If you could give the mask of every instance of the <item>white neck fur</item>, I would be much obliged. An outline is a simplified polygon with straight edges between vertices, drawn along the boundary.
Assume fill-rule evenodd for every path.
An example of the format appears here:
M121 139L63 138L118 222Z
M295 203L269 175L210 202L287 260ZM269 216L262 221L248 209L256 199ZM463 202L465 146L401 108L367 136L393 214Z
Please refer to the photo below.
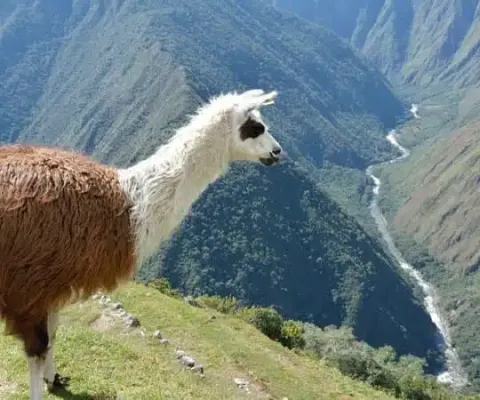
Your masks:
M209 104L202 109L192 119L190 123L179 130L168 143L161 147L150 157L127 169L119 170L120 185L125 194L133 204L132 215L132 224L135 230L137 256L139 264L155 252L164 240L168 239L173 232L181 223L193 204L207 187L226 172L230 161L230 142L232 122L222 107L222 102L217 101Z

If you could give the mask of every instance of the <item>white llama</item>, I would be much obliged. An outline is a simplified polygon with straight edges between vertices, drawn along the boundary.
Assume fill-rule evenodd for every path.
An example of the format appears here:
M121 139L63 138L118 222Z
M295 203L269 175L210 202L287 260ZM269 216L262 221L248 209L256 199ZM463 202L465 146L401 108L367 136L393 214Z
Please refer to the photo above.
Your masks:
M139 265L161 245L180 224L194 203L207 186L225 173L230 163L240 160L258 161L268 166L278 162L282 148L269 133L259 111L262 106L272 103L277 93L251 90L242 94L230 93L214 98L206 105L162 147L150 157L129 168L119 170L99 163L78 153L52 148L20 145L0 146L0 317L5 320L7 332L20 338L23 342L30 372L30 400L43 399L43 379L51 390L68 382L56 372L53 351L59 310L68 303L87 298L99 290L110 291L131 278Z
M152 254L163 240L169 237L189 211L191 206L210 183L225 174L230 163L239 160L259 161L269 166L277 162L282 149L270 133L259 112L261 106L271 103L276 96L276 92L265 94L260 90L252 90L241 95L229 94L218 97L199 110L188 125L180 129L168 144L164 145L151 157L128 169L119 171L120 185L134 205L132 216L135 225L137 252L140 260Z

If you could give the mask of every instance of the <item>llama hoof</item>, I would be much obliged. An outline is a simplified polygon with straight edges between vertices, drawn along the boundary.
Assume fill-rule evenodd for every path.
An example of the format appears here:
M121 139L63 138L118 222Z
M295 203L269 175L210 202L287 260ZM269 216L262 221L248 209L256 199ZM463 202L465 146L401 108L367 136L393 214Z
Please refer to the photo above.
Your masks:
M49 391L53 391L67 387L69 385L70 377L66 377L62 376L57 373L54 378L53 382L47 382L47 386Z

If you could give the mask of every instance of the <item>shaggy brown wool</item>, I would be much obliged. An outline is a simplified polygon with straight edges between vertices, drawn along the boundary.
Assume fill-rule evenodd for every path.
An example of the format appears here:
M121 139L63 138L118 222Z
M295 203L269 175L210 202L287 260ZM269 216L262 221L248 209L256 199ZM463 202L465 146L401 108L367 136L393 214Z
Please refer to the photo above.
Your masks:
M135 267L135 246L133 232L130 225L129 205L120 188L116 170L96 162L80 154L58 149L20 145L0 146L0 315L6 322L7 332L18 336L24 340L27 354L35 354L37 349L44 348L49 339L44 337L48 312L57 310L69 302L88 297L99 289L112 291L122 282L132 277Z

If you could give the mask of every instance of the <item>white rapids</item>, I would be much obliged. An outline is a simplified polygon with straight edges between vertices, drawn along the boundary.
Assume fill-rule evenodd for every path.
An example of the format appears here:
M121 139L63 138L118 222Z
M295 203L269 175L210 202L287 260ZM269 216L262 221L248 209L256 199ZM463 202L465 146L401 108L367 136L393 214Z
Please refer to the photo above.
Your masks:
M415 119L419 119L420 117L418 113L418 105L414 104L412 104L410 111L411 112Z
M437 297L434 287L427 282L419 271L415 269L412 265L408 264L395 244L387 228L387 222L378 204L378 198L381 186L381 180L373 174L373 169L375 165L370 165L366 171L367 175L374 183L372 199L370 205L370 211L385 242L390 252L398 263L401 268L405 271L416 281L423 291L424 295L424 300L426 309L437 328L439 333L437 340L439 348L445 353L446 361L446 369L437 376L438 381L452 386L458 388L465 386L469 382L463 370L457 354L452 345L451 338L449 332L448 325L442 316ZM394 130L387 135L386 139L401 152L400 156L394 159L378 165L390 164L398 162L407 158L410 154L409 150L398 143L396 131ZM417 105L412 105L410 111L416 119L420 118Z

